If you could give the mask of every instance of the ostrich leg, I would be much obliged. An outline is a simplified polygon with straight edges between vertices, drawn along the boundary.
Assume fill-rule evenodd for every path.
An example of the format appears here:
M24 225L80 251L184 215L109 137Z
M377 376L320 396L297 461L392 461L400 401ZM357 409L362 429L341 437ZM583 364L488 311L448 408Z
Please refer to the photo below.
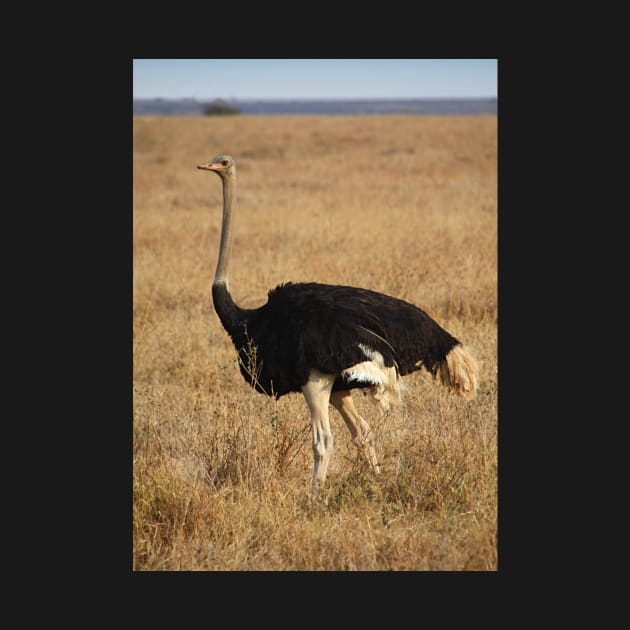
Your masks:
M316 370L312 370L308 381L302 388L303 393L311 414L313 434L314 465L312 487L313 496L317 495L319 488L325 483L328 466L333 449L333 437L330 427L328 409L332 387L335 379L334 375L324 374Z
M330 398L330 403L339 411L351 433L352 438L358 448L362 450L375 472L380 473L380 468L378 464L373 444L374 435L371 433L369 424L360 416L354 404L350 390L342 390L333 392Z

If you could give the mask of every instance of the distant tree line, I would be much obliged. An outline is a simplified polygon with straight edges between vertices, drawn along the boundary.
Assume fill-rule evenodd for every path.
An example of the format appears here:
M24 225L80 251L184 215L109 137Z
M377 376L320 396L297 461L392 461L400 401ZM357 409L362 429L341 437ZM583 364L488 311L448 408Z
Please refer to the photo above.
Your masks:
M223 99L218 98L204 106L203 111L204 115L236 115L242 113L239 109L231 105Z

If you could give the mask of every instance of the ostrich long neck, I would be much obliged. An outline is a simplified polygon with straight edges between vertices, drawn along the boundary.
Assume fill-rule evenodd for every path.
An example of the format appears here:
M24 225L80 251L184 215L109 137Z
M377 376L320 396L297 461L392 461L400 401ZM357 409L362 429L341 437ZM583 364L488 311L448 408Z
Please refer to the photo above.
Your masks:
M239 333L243 323L246 319L246 311L238 307L232 298L229 291L228 270L232 246L232 207L235 189L235 173L231 176L221 177L223 188L223 216L218 260L212 288L213 300L216 311L224 327L232 337Z
M214 285L222 283L228 288L229 284L228 279L228 269L232 246L232 206L234 198L235 182L235 175L222 177L221 178L223 189L223 215L219 254L214 281Z

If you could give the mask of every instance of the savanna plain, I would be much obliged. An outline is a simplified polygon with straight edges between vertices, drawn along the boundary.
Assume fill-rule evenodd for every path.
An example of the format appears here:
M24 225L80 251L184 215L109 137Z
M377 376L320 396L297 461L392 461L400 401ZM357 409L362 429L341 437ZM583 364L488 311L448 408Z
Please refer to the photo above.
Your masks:
M497 485L497 116L226 116L222 117L136 117L133 121L133 437L132 568L136 571L364 571L497 571ZM370 398L354 391L355 406L372 427L381 474L377 476L362 458L337 410L330 410L335 446L324 491L314 500L310 496L313 459L309 413L302 394L290 394L275 401L250 389L239 372L235 351L213 308L211 293L221 226L222 195L220 178L195 166L227 152L236 159L238 171L230 290L239 305L250 309L265 303L268 290L285 281L313 281L360 286L416 303L472 350L478 361L480 385L476 399L466 400L437 385L425 371L404 378L403 404L383 415Z

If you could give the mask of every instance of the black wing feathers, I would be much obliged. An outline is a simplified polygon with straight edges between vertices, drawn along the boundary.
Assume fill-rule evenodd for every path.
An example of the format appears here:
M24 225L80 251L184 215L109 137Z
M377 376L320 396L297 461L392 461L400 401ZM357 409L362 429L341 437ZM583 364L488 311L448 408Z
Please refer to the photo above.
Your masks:
M246 311L246 321L237 321L237 330L229 331L242 359L250 348L256 347L257 376L254 383L260 391L279 396L290 391L299 391L308 378L311 368L326 373L336 373L368 359L359 345L381 353L387 366L397 365L398 372L402 375L424 367L433 374L438 364L458 341L415 305L369 290L345 286L313 283L288 283L280 285L269 292L268 303L258 309ZM250 374L241 365L241 370L248 381L253 382Z

